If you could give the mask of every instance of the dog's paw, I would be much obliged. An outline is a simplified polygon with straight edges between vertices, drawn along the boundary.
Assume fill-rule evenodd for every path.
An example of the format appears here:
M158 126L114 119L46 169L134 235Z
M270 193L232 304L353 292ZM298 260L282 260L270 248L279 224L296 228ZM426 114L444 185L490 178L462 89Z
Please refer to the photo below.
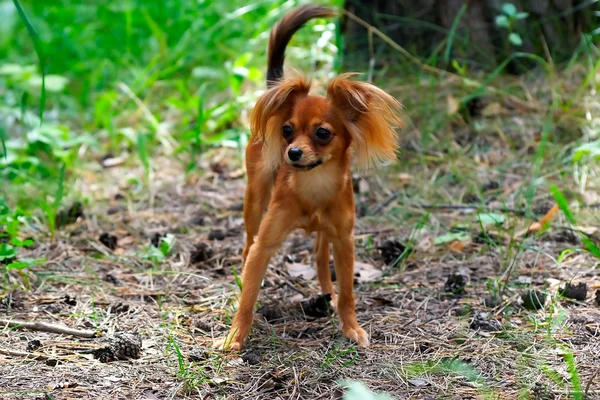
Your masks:
M238 352L242 349L243 345L241 341L234 339L229 338L231 337L227 337L214 341L212 347L224 351L234 351Z
M359 326L352 328L348 328L344 327L343 330L344 335L349 339L357 343L359 347L369 347L369 338L367 332Z
M337 312L337 295L334 293L329 294L331 295L330 305L335 312Z

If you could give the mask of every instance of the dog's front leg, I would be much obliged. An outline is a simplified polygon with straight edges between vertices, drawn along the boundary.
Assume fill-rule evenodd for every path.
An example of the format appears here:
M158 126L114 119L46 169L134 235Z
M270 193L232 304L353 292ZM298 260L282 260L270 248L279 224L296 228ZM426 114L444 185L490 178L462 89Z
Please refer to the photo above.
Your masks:
M222 349L241 350L252 326L254 306L258 297L260 286L265 274L270 260L294 226L297 215L295 210L276 201L272 201L260 227L256 241L250 248L242 273L242 285L241 296L238 310L233 320L230 332L227 337L217 341L214 346Z
M359 326L356 318L354 297L353 294L354 272L354 243L352 230L339 232L341 234L332 240L333 246L334 263L338 285L338 296L337 309L344 335L348 338L358 343L359 346L367 347L369 344L368 334Z

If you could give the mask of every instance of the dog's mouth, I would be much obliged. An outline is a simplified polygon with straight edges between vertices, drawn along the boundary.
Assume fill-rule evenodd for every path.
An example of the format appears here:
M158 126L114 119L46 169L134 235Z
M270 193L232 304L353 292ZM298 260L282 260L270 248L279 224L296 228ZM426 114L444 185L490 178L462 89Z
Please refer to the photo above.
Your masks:
M304 164L292 163L290 164L294 169L302 171L309 171L322 164L324 162L321 160L317 160L316 162L309 164Z

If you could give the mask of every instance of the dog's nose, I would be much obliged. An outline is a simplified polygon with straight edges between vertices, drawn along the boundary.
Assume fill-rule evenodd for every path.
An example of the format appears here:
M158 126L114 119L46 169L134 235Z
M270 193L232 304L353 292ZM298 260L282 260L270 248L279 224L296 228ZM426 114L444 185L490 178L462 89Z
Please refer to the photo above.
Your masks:
M293 147L288 150L288 156L291 161L298 161L302 158L303 152L304 151L300 148L296 147Z

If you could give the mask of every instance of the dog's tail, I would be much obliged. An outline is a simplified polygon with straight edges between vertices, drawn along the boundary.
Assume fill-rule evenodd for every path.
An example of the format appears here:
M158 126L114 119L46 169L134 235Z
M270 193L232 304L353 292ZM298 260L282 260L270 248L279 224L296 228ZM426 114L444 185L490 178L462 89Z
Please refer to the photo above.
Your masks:
M314 5L305 5L297 8L285 15L273 28L270 34L268 46L267 88L270 88L283 78L283 70L285 50L294 33L300 29L305 23L312 19L322 17L329 17L337 15L334 10L322 6Z

